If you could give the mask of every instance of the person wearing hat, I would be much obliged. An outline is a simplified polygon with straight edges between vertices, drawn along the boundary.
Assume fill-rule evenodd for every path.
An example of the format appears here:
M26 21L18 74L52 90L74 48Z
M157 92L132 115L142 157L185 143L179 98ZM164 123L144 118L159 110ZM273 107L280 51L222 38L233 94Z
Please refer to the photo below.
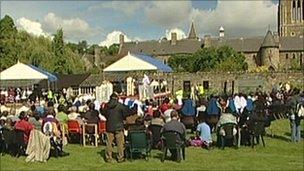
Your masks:
M101 114L105 116L107 120L106 124L107 136L107 141L106 152L105 157L107 162L113 163L112 153L113 149L112 145L115 137L118 151L118 161L119 163L124 161L124 146L125 142L124 137L124 121L126 117L130 114L129 109L128 107L118 102L118 95L114 93L110 96L110 99L106 106L102 111L101 109Z

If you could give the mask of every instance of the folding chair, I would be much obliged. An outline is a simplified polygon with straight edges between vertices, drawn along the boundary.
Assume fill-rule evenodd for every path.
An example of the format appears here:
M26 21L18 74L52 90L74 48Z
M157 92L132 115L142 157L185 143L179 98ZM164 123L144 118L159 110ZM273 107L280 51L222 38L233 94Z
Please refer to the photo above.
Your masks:
M148 128L148 129L152 134L152 148L154 149L158 149L158 145L159 145L161 138L161 132L162 126L158 125L150 125Z
M68 123L68 128L69 134L72 136L70 137L75 136L79 138L79 142L81 142L82 136L81 137L82 133L82 129L81 126L78 122L77 120L69 120Z
M167 155L167 151L171 149L172 150L177 150L177 162L180 162L181 160L181 154L182 152L182 157L184 161L185 159L185 144L183 139L182 141L182 137L178 132L174 131L167 131L162 133L162 150L163 154L161 160L161 162L164 162L165 158Z
M105 144L106 142L106 122L104 121L99 121L98 126L98 132L101 142Z
M218 135L220 136L221 144L221 148L223 149L225 148L226 140L231 140L232 138L233 142L233 146L234 144L237 148L238 147L237 138L236 139L237 134L235 135L233 135L233 129L236 128L237 130L237 124L232 123L229 123L221 125L220 130L222 127L223 131L224 129L225 135Z
M87 123L83 125L83 145L85 148L86 144L86 138L89 137L94 136L95 141L95 145L97 148L98 144L98 125L96 124L87 124Z
M144 154L145 155L145 159L147 160L149 155L150 155L151 149L150 143L147 134L145 130L143 131L130 131L128 137L129 135L130 141L128 148L128 152L127 155L129 155L131 160L133 159L133 155L136 153L140 154Z

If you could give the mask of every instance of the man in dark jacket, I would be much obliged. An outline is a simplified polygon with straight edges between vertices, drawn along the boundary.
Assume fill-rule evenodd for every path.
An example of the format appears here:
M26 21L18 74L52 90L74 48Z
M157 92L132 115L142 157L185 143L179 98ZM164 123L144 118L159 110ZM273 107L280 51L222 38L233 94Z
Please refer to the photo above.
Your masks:
M124 124L123 122L125 118L129 115L129 111L128 107L118 102L118 97L115 93L110 96L110 100L106 106L106 107L103 111L102 109L102 114L106 117L107 121L106 123L107 137L106 155L105 153L107 162L113 162L112 155L113 148L112 145L115 137L118 150L118 162L123 162L124 160Z

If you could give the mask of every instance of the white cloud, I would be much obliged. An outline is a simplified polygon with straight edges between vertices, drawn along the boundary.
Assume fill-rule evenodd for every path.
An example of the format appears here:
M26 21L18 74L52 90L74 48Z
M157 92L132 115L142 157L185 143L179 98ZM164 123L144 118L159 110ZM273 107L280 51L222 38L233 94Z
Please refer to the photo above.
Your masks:
M46 37L51 36L43 30L42 27L41 23L34 21L31 20L24 17L20 17L22 18L17 19L16 24L19 29L24 30L27 32L36 36L42 36Z
M151 5L147 5L145 12L144 10L148 22L154 24L160 25L166 27L177 27L185 24L184 22L187 20L192 8L191 1L153 1Z
M90 27L90 26L86 21L79 18L72 18L66 19L59 16L57 16L53 13L48 13L44 18L45 26L47 31L55 33L58 28L62 28L66 36L67 37L71 39L81 39L86 38L90 36L93 36L97 34L97 30Z
M197 33L202 35L209 34L217 36L219 27L222 26L225 28L226 35L233 37L234 36L251 36L264 35L269 24L272 30L276 30L277 14L277 5L270 1L254 1L236 0L234 1L218 0L216 8L212 10L205 10L194 8L191 1L165 1L167 2L159 1L154 1L152 5L148 5L145 10L145 15L148 22L163 27L168 28L183 27L190 28L190 21L193 19L196 25Z
M184 31L178 28L173 28L175 29L167 30L166 31L166 36L167 40L171 40L171 33L176 33L177 35L177 40L183 39L186 38L186 35Z
M115 11L121 12L129 16L133 15L138 9L142 8L145 4L145 2L143 1L106 1L108 2L103 2L97 5L89 7L89 10L92 11L102 9L111 9Z
M140 41L141 39L137 37L132 38L132 39L127 36L123 32L118 30L115 30L113 31L106 36L106 39L99 43L100 46L106 46L108 47L112 45L113 44L118 44L119 42L119 35L122 34L124 35L124 42L136 41Z
M254 36L266 34L266 30L269 24L272 30L276 30L277 15L276 17L277 9L277 5L269 1L227 1L219 0L217 6L214 10L210 11L201 10L197 9L193 9L189 16L189 20L194 19L199 31L204 34L210 34L217 35L218 30L220 26L224 26L226 35L235 36Z

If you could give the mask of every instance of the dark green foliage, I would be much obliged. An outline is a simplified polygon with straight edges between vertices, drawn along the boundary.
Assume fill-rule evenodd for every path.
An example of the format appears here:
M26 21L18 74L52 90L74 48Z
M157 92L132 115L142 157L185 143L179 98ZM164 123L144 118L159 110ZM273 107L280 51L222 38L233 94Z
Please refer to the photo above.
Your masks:
M233 49L227 46L222 46L224 47L216 48L213 47L200 49L200 50L193 54L183 54L173 55L169 60L169 65L176 71L188 72L209 71L240 71L247 70L248 67L245 61L245 56L242 54L237 52Z
M106 54L109 55L113 55L118 54L119 48L119 44L113 44L107 49Z

